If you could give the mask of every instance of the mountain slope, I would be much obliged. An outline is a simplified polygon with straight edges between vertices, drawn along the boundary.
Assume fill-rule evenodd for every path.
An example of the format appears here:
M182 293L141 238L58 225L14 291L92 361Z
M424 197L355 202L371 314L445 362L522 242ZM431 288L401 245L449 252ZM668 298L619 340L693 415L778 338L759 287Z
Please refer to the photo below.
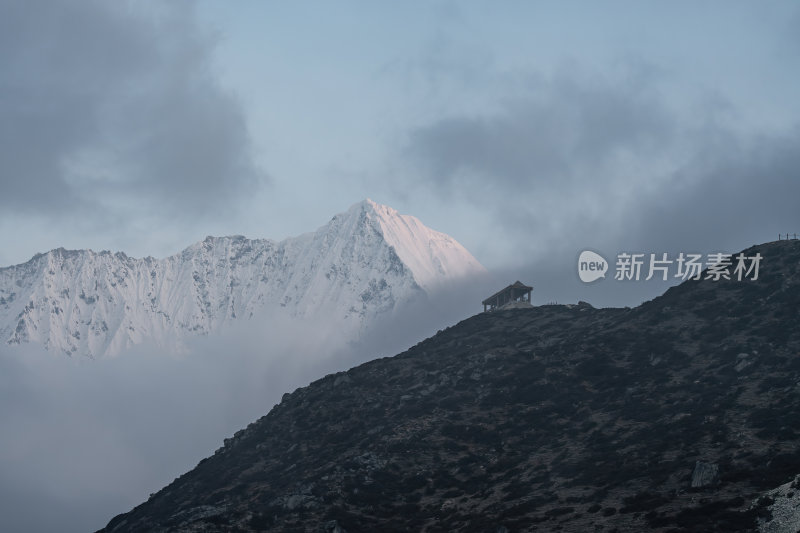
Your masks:
M218 331L233 321L275 311L298 317L324 316L341 323L341 328L354 334L371 318L449 282L485 272L482 266L453 238L425 227L416 218L399 214L392 209L367 200L336 216L318 231L279 242L235 236L216 238L210 237L166 259L132 258L122 253L56 250L36 256L25 264L0 269L0 339L9 344L37 342L50 349L73 354L96 356L113 354L149 339L163 346L175 346L188 336Z
M317 381L288 395L268 414L232 437L212 456L131 511L113 519L103 531L430 531L749 531L772 518L763 492L790 481L800 468L800 241L764 244L744 252L763 254L761 273L757 281L689 281L634 309L595 309L588 305L535 307L475 315L392 358L380 359Z

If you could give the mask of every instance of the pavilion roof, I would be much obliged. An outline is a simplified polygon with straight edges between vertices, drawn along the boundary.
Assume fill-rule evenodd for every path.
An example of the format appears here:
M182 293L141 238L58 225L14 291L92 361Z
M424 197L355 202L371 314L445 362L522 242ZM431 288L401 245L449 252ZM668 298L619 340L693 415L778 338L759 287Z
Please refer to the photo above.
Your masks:
M524 284L517 280L516 282L498 291L494 294L483 301L481 305L491 305L496 297L504 293L513 291L516 289L521 292L525 292L532 291L533 287Z

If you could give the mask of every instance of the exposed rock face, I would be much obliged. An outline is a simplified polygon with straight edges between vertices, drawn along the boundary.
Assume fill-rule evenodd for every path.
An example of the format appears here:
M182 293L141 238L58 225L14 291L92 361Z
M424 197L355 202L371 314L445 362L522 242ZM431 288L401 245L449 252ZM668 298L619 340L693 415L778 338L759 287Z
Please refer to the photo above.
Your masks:
M700 461L697 461L692 475L691 486L693 488L700 488L712 486L718 482L719 474L719 466L714 463L708 463Z
M760 510L758 521L758 532L763 533L797 533L800 529L800 474L790 482L786 483L775 489L768 492L757 501L756 505Z
M370 531L620 531L753 531L769 513L766 492L792 480L800 467L800 241L764 244L746 252L764 256L758 281L689 281L634 309L595 309L588 306L543 306L475 315L394 357L377 360L315 382L288 395L264 417L233 436L217 453L128 513L112 519L105 531L318 531L332 522L351 533ZM202 516L207 508L224 509L220 514Z

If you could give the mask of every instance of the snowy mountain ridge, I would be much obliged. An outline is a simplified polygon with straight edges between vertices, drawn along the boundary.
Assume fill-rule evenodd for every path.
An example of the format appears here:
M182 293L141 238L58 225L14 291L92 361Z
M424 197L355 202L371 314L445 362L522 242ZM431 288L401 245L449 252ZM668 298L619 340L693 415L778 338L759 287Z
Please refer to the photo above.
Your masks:
M350 208L316 231L278 242L266 239L248 239L241 236L209 237L174 255L159 260L151 257L137 259L120 252L57 249L34 257L26 263L0 269L0 340L8 344L39 343L51 350L92 357L112 355L149 339L164 347L178 345L186 337L217 332L238 320L253 318L269 308L294 317L326 316L355 334L375 316L454 281L486 272L477 260L453 238L430 229L414 217L398 214L395 210L366 199Z

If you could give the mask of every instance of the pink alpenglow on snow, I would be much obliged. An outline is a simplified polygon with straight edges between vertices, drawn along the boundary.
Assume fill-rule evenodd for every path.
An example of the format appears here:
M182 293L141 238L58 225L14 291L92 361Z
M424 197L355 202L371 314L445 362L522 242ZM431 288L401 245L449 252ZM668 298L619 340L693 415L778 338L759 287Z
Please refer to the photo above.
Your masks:
M277 315L292 318L322 318L354 336L376 317L414 299L467 278L485 274L485 269L465 248L448 235L429 229L413 216L398 214L394 209L366 200L351 207L316 231L278 242L267 239L250 239L240 236L210 237L164 259L130 257L122 253L56 249L34 257L26 263L0 269L0 342L8 344L37 343L53 351L92 357L112 355L147 341L166 348L179 348L187 337L219 332L238 321Z

